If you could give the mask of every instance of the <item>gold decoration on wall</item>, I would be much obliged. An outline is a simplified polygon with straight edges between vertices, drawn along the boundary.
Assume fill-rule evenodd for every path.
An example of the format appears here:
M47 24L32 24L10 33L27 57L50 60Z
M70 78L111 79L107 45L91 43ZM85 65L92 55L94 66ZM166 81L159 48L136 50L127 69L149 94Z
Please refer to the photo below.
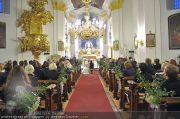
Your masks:
M66 12L65 16L68 21L69 22L70 22L77 19L77 18L74 12L70 11L72 12Z
M60 2L57 0L51 0L53 8L56 10L59 10L65 12L67 10L67 6L66 3L62 2Z
M114 10L118 10L116 9L122 8L122 6L124 2L124 0L114 0L116 1L112 1L109 6L109 10L113 11Z
M26 36L19 38L20 42L20 47L22 52L29 51L31 51L35 59L38 59L40 54L43 52L49 52L50 50L50 48L49 43L47 39L47 35L43 34L43 32L42 25L46 25L49 22L53 21L53 17L50 12L45 10L44 6L47 4L48 4L48 0L29 0L28 3L28 4L32 9L28 11L26 10L25 9L21 16L18 20L17 23L18 23L18 27L20 27L22 28L22 32L24 31Z

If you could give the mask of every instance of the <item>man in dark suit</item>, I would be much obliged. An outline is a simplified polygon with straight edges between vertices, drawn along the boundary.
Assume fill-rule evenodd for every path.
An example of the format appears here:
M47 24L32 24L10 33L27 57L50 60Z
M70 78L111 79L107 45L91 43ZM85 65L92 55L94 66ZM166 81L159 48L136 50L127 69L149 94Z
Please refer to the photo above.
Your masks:
M94 65L94 64L91 59L90 64L90 69L91 75L93 73Z

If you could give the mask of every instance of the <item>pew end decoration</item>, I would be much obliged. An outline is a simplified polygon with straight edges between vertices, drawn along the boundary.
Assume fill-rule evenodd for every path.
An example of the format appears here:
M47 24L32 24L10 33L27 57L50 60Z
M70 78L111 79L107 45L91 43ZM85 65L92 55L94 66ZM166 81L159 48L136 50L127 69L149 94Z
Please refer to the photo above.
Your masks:
M40 102L40 98L38 96L31 92L23 92L19 93L12 99L11 104L14 104L12 105L15 110L13 113L23 115L28 115L32 113L38 109Z
M110 67L109 64L109 60L106 58L104 59L100 62L101 67L102 66L104 70L104 71L108 71Z
M123 75L120 65L116 65L114 70L115 72L115 76L117 80L120 80L120 77L124 76Z
M36 94L40 97L42 98L40 99L44 99L45 97L45 93L47 92L48 88L47 88L51 83L51 81L49 80L46 82L40 83L38 84L38 88L39 89L35 90L35 94Z
M49 52L50 50L49 42L48 42L46 34L43 34L43 30L42 27L48 23L52 22L53 21L53 17L50 12L45 10L45 5L49 3L48 2L47 0L29 0L28 3L28 4L32 9L28 11L26 10L24 10L17 22L17 26L20 27L21 27L23 33L24 31L25 35L26 36L20 37L18 38L20 42L20 46L21 52L31 51L34 57L34 59L38 59L41 53L44 52Z
M73 65L74 72L77 72L81 69L82 61L83 63L82 59L78 59L74 62L76 63Z
M67 69L64 67L63 66L59 74L57 81L57 86L59 87L63 86L63 85L67 80L67 78L65 76L67 75L67 71L66 73Z
M139 84L141 88L143 88L145 91L145 99L151 106L156 107L161 103L162 97L169 96L173 96L175 92L173 91L169 91L169 92L164 88L161 87L163 80L164 80L162 76L156 76L154 80L152 81L154 82L151 82L147 80L146 80L144 76L138 73L137 74L137 80L141 83Z

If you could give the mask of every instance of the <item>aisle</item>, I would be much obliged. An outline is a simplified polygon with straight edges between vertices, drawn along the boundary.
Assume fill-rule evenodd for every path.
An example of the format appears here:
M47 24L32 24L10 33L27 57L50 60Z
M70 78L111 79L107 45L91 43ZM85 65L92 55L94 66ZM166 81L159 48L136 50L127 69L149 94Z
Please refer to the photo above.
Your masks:
M98 76L97 72L94 72L94 74L82 74L78 83L75 88L75 90L72 95L70 99L66 109L65 108L65 112L101 112L107 112L105 113L101 113L102 116L106 114L105 118L106 117L113 119L114 117L113 111L109 101L106 95L100 80ZM99 116L100 113L98 113ZM109 112L111 113L106 113ZM112 117L107 117L110 116Z

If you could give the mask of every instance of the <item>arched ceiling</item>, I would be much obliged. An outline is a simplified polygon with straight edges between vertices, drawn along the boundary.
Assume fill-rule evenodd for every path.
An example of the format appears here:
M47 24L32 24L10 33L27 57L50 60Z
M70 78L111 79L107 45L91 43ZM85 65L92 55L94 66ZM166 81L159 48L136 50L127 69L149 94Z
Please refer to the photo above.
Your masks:
M110 16L112 9L117 9L121 7L124 0L91 0L91 2L89 4L89 9L90 17L98 18L98 19L106 21ZM82 0L52 0L52 1L53 7L55 8L56 6L57 10L64 11L65 13L66 18L70 21L74 21L80 18L80 19L84 17L85 11L85 5ZM53 2L57 2L55 3L53 3Z
M97 8L102 9L102 8L104 1L105 0L91 0L90 5ZM83 4L82 0L71 0L72 3L74 8L77 9L78 9L84 6L84 2Z

